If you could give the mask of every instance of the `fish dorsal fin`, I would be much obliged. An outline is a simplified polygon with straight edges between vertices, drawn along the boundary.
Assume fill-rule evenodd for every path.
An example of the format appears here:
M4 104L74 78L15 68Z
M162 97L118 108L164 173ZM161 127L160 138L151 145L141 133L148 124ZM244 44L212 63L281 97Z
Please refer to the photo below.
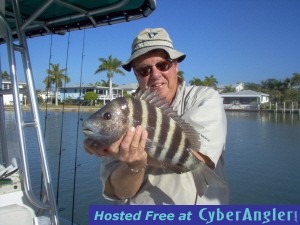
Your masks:
M165 98L160 97L157 92L151 92L148 88L143 94L141 90L140 90L135 97L136 99L140 99L145 101L153 105L161 110L163 114L165 114L172 118L181 128L185 134L191 145L190 148L196 151L199 151L201 146L199 134L191 125L183 120L173 108L169 106L170 105L166 102Z
M143 93L138 87L138 92L136 93L134 98L136 99L140 99L143 94Z

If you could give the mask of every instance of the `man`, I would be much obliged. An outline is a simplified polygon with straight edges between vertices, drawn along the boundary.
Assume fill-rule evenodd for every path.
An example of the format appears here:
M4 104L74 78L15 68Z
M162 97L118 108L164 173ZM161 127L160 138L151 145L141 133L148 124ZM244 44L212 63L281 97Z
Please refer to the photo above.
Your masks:
M173 109L187 122L191 124L200 135L201 149L197 149L204 157L193 154L206 163L206 158L213 161L216 166L215 171L222 179L226 181L223 162L223 152L225 144L227 124L222 99L216 91L210 88L193 86L186 87L184 81L177 76L179 63L185 59L185 54L174 49L172 42L167 32L161 28L147 29L140 32L133 42L131 55L127 62L123 63L123 68L128 71L133 70L138 81L140 90L144 92L148 89L155 91L170 104ZM228 204L228 193L227 186L214 187L210 186L204 196L198 196L191 171L179 174L168 171L160 164L148 158L145 148L147 137L147 132L142 126L130 128L128 132L119 140L107 148L101 148L92 140L85 140L85 147L88 152L103 157L101 163L101 180L103 184L103 195L108 199L127 204Z

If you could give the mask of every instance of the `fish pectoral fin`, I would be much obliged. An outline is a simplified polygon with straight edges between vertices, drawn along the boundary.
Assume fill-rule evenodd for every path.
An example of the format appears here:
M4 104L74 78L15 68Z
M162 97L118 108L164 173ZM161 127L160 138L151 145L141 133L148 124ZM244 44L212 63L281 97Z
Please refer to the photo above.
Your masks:
M214 169L215 167L215 163L207 156L198 151L192 150L194 149L190 149L193 155L199 160L205 163L210 169Z
M184 167L180 165L174 164L163 163L162 165L164 169L167 169L174 172L178 174L184 173L190 171Z
M208 186L218 187L222 188L227 186L226 185L225 181L216 174L214 170L210 169L209 167L204 164L198 169L196 169L192 171L191 170L194 180L198 195L201 196L202 196L206 193Z

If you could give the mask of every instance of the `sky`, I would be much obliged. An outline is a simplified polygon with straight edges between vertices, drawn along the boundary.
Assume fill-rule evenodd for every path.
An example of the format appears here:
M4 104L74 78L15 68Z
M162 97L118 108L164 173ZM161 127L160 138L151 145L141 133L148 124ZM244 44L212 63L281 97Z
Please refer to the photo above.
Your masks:
M51 44L51 35L28 39L28 43L36 89L45 89L43 81L47 75L46 71L49 67L49 63L60 64L60 68L67 68L67 75L72 79L66 86L78 85L82 74L82 84L86 85L103 80L107 80L106 73L94 74L100 63L99 58L106 58L110 55L124 62L130 57L132 41L139 32L145 28L163 27L167 30L173 42L174 48L185 53L187 57L179 66L179 70L184 71L184 78L188 82L195 77L202 79L213 74L219 85L228 85L240 82L248 82L259 83L264 80L272 78L283 80L288 77L292 77L292 73L300 73L300 0L294 0L157 0L157 8L151 15L146 18L129 22L72 32L63 36L53 35ZM137 83L133 72L126 72L125 77L115 73L112 83L119 84ZM2 71L8 70L7 61L5 57L5 46L1 44L0 49ZM19 55L17 69L20 81L25 81L20 63Z

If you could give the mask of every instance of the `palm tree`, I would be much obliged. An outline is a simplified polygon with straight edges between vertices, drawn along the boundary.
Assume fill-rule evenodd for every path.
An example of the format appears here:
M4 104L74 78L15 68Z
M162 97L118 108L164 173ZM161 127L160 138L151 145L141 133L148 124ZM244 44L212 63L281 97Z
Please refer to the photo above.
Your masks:
M100 86L109 87L109 81L110 80L106 81L102 79L100 85ZM113 85L113 84L112 83L112 85Z
M191 84L189 85L201 86L205 86L214 87L216 90L216 85L218 82L214 76L215 75L210 75L209 77L205 76L205 79L202 81L200 78L194 77L193 78L189 83Z
M204 86L213 87L216 89L217 88L217 84L218 82L216 78L215 79L214 75L210 75L209 77L205 76L205 78L203 82L204 82Z
M90 85L93 86L102 86L102 83L101 83L97 81L98 82L92 83L88 84Z
M235 92L235 88L230 85L229 86L225 86L222 92L222 93L226 93Z
M70 78L66 75L63 73L67 70L65 69L61 69L59 68L59 64L54 64L50 63L51 69L47 69L46 71L48 75L44 80L43 82L46 86L47 89L50 89L53 83L55 86L55 104L58 105L58 92L60 87L62 87L63 81L66 83L70 82Z
M250 90L260 92L261 90L261 85L256 83L251 82L247 82L246 84L245 82L244 89L246 90Z
M293 85L299 85L300 83L300 73L293 73L293 75L291 79L292 86Z
M118 69L122 64L122 62L116 58L112 58L112 55L109 55L108 59L103 58L99 58L99 60L101 63L98 68L95 72L95 74L107 71L107 77L109 80L109 97L111 101L113 99L112 86L112 80L114 73L120 74L121 75L125 75L125 74L122 70Z
M190 85L200 86L203 85L203 81L201 79L194 77L193 78L190 82L189 80Z

